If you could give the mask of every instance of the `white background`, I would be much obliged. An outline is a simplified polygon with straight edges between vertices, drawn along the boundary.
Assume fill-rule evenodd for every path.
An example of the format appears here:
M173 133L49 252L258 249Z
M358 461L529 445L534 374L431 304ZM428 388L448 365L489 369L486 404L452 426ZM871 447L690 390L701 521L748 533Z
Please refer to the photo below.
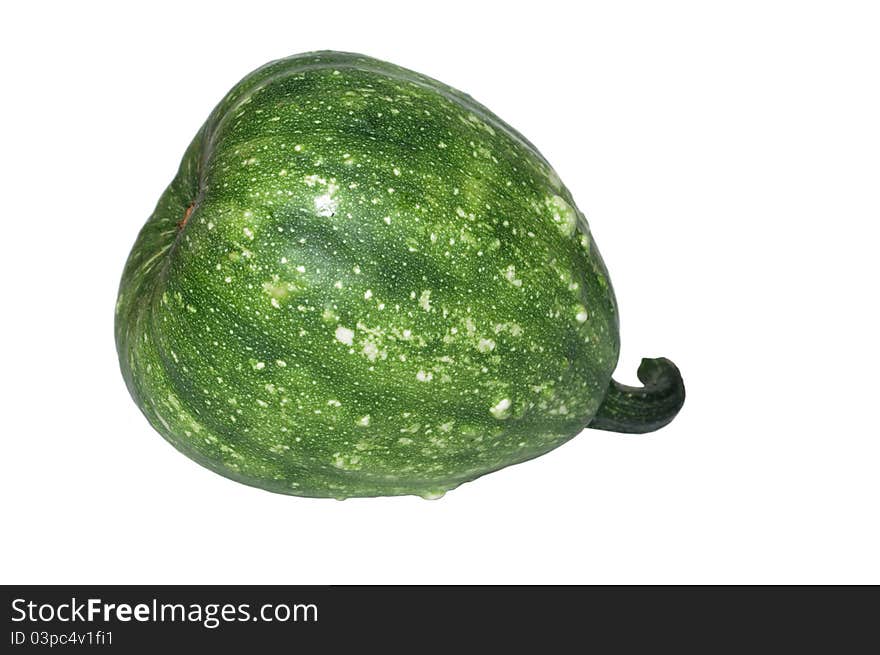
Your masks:
M876 3L835 2L490 3L248 2L108 4L6 4L0 9L2 236L2 438L0 582L7 583L537 583L880 583L877 255L880 232L880 21ZM554 165L588 217L615 284L621 311L623 352L617 378L632 383L641 356L669 356L681 367L689 400L676 422L642 438L589 431L547 456L495 473L431 502L412 497L339 502L278 496L228 481L188 461L151 429L129 397L118 369L111 325L118 279L136 234L174 173L185 146L219 98L246 73L270 59L320 48L358 51L418 70L467 91L525 134Z

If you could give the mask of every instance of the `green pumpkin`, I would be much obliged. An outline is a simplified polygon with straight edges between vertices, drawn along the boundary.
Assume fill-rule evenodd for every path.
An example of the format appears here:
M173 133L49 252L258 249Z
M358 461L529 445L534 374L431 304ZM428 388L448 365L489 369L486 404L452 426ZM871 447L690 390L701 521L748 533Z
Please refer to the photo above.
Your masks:
M608 275L585 219L553 169L526 139L469 96L417 73L360 55L320 51L273 62L248 75L220 102L186 151L179 170L137 238L123 273L116 308L116 340L123 376L135 401L156 430L181 452L221 475L275 492L318 498L412 494L434 498L468 480L551 451L588 427L633 432L653 430L671 421L685 399L681 378L668 359L644 360L640 373L645 388L626 388L611 380L619 352L617 306Z

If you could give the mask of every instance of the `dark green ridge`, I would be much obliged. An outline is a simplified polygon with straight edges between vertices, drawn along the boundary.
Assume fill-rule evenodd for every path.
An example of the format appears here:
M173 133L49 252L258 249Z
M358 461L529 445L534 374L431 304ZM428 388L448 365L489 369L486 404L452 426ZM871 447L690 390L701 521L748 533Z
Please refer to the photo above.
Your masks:
M417 73L358 55L322 51L273 62L244 78L217 106L186 152L179 170L137 239L124 272L117 304L116 335L123 375L135 400L152 425L181 452L220 474L268 490L296 495L338 497L411 494L433 497L488 472L541 455L568 440L593 421L609 387L619 351L616 303L606 270L584 218L550 166L528 141L468 96Z

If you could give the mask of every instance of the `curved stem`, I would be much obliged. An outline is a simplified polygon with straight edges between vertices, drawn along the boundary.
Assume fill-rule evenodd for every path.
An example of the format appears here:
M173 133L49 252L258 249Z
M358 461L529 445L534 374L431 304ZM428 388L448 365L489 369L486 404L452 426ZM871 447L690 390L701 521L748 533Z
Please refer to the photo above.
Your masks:
M638 379L645 385L641 388L626 386L612 380L605 399L588 427L596 429L627 433L643 433L656 430L671 422L683 405L685 398L685 388L677 367L670 360L663 358L649 359L642 359L638 372Z

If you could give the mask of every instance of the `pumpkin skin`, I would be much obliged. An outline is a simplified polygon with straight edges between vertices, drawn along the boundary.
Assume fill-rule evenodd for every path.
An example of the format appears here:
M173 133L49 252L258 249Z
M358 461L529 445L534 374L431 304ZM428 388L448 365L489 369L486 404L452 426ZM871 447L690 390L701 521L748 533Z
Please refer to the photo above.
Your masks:
M596 427L626 430L627 401L645 391L616 386L618 405L601 415L619 353L616 300L585 219L551 167L527 140L467 95L412 71L356 54L319 51L275 61L248 75L219 103L185 153L179 171L138 236L123 273L116 308L116 339L122 372L133 399L156 430L182 453L221 475L274 492L313 497L346 497L413 494L431 498L483 474L547 453L597 421ZM684 387L672 377L674 413ZM672 420L667 406L659 421Z

